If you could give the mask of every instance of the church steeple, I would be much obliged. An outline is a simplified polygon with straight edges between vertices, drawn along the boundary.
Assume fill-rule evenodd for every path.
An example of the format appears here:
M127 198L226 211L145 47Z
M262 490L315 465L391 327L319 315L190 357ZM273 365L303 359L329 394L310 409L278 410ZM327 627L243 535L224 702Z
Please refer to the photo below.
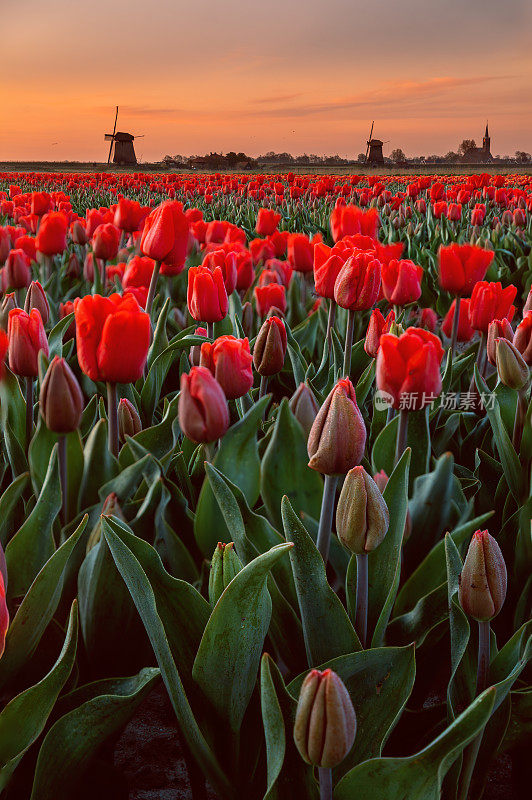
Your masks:
M488 127L488 122L486 122L485 135L484 133L483 142L483 149L486 155L491 157L490 140L489 132Z

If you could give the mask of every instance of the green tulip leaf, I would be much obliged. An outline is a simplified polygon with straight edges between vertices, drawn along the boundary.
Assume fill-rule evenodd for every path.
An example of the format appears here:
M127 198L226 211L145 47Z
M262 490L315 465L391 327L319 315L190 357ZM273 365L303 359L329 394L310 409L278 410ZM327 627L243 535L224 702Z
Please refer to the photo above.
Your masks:
M269 628L272 606L267 586L267 577L272 566L292 546L288 543L277 545L248 564L232 579L220 597L207 623L193 667L193 677L221 716L235 732L239 730L256 681L264 640Z

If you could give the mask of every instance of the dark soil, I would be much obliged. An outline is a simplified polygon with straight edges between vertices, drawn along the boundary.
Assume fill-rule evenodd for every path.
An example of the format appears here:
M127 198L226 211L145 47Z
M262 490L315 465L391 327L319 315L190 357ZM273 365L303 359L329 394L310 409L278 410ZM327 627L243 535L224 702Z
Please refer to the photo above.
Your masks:
M114 767L127 781L129 800L191 800L192 796L175 716L162 682L149 695L125 729L116 743L114 758ZM524 796L512 782L512 759L506 754L497 758L490 771L483 800L519 800ZM208 800L216 800L216 795L208 790Z

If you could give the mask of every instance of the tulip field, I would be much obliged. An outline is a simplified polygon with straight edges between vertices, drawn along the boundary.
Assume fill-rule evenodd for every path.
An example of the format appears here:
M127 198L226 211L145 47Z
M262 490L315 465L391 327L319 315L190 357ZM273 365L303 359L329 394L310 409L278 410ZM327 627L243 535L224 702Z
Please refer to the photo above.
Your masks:
M517 174L414 176L0 172L0 797L9 800L68 800L75 798L229 800L498 800L524 797L532 729L532 475L532 176ZM124 749L139 768L124 768ZM146 738L157 755L147 762ZM157 703L167 732L163 743Z

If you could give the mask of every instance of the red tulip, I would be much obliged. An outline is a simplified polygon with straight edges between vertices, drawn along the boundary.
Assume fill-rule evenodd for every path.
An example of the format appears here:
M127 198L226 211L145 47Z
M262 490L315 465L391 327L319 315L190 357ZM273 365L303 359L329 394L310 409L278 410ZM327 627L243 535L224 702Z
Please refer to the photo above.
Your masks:
M18 289L29 286L31 279L31 272L29 259L23 249L14 249L9 252L6 262L5 269L5 280L6 288L14 289Z
M422 267L417 265L412 260L399 260L391 259L388 264L383 264L381 273L383 293L388 302L397 306L403 306L415 302L421 295L421 281L425 272Z
M516 286L510 285L504 289L500 282L492 282L478 281L475 286L472 293L469 310L470 324L475 329L487 335L489 323L493 320L507 318L510 322L516 309L512 304L517 292Z
M378 352L380 343L380 339L383 334L389 332L391 325L395 320L395 312L391 309L385 319L379 309L374 309L371 314L365 339L364 348L365 352L372 357L376 359Z
M43 216L39 230L36 237L36 247L43 255L52 256L63 252L66 246L67 220L63 212L49 212Z
M120 230L111 223L104 223L97 227L92 237L91 243L94 257L106 261L113 260L117 256L120 238Z
M377 360L376 377L378 389L390 395L390 401L395 409L404 408L408 410L418 410L423 408L439 395L442 387L440 367L443 356L443 350L440 340L433 334L420 328L408 328L406 332L399 337L388 334L382 335Z
M138 201L131 200L127 198L120 198L116 208L113 221L115 226L121 230L130 233L139 230L142 222L145 216L145 211Z
M43 192L33 192L31 196L31 214L41 217L48 213L52 206L52 199L49 193Z
M473 337L474 331L469 322L469 309L470 299L462 299L460 302L460 308L458 325L457 342L467 342ZM448 338L451 338L453 324L456 305L456 300L453 301L443 321L442 326L442 330Z
M518 325L513 338L513 344L521 354L528 365L532 367L532 311L527 311L524 316L522 322Z
M38 355L41 350L47 358L49 353L48 343L41 316L37 309L32 309L29 314L20 308L10 310L8 323L9 355L9 366L12 372L21 377L38 377Z
M508 319L497 320L496 319L489 323L488 329L486 347L488 361L495 366L496 362L497 340L501 338L504 338L511 342L512 342L514 335L512 327Z
M478 281L482 281L494 257L495 252L471 245L459 245L454 243L446 247L440 247L438 256L439 264L439 282L442 289L458 296L466 296L470 294Z
M194 320L211 323L220 321L225 318L228 310L228 300L222 270L217 266L213 271L201 266L190 268L188 274L188 282L187 301L189 312Z
M305 273L313 271L314 253L314 246L305 234L299 233L294 233L289 235L287 242L287 258L294 270Z
M242 250L235 253L237 274L236 289L238 291L246 291L253 283L255 275L251 255L248 250Z
M192 441L198 443L205 443L214 441L223 436L229 425L229 414L226 397L221 387L208 369L200 366L192 368L189 374L181 373L181 389L178 406L179 424L185 436Z
M339 306L355 311L366 310L372 307L378 299L381 279L381 263L376 259L371 251L356 251L342 266L335 283L334 298Z
M314 249L314 271L315 291L320 296L334 300L334 287L336 280L345 260L340 253L335 253L336 248L331 248L324 244L318 244Z
M144 256L134 256L127 264L122 279L122 285L124 289L128 289L142 287L149 287L155 263L151 258Z
M217 338L214 343L206 342L201 345L200 366L208 368L222 388L228 400L237 398L247 394L253 385L252 362L248 339L238 339L228 334Z
M226 290L228 296L235 290L237 279L237 255L235 251L226 251L223 249L218 249L208 253L204 258L201 266L208 269L212 272L217 267L221 269Z
M330 226L333 239L336 243L345 236L359 233L376 239L380 222L377 210L373 209L366 211L352 205L338 205L332 212L330 218Z
M274 283L263 286L256 286L254 292L258 317L265 317L272 308L277 309L283 314L286 312L286 291L284 286Z
M255 229L258 235L259 236L264 237L273 234L276 230L281 219L281 214L279 214L273 210L264 208L260 208L258 212L256 225Z
M9 339L7 335L4 330L0 327L0 381L4 378L5 364L5 359L8 352L9 344Z
M140 247L143 254L155 260L163 263L162 274L177 274L184 268L187 252L189 228L188 222L180 202L168 200L152 211L145 221Z
M127 383L136 381L142 376L150 343L150 322L148 314L141 310L135 298L129 294L122 298L119 294L113 294L109 297L95 296L88 295L75 302L76 333L78 361L81 368L93 381L105 381L111 383Z

